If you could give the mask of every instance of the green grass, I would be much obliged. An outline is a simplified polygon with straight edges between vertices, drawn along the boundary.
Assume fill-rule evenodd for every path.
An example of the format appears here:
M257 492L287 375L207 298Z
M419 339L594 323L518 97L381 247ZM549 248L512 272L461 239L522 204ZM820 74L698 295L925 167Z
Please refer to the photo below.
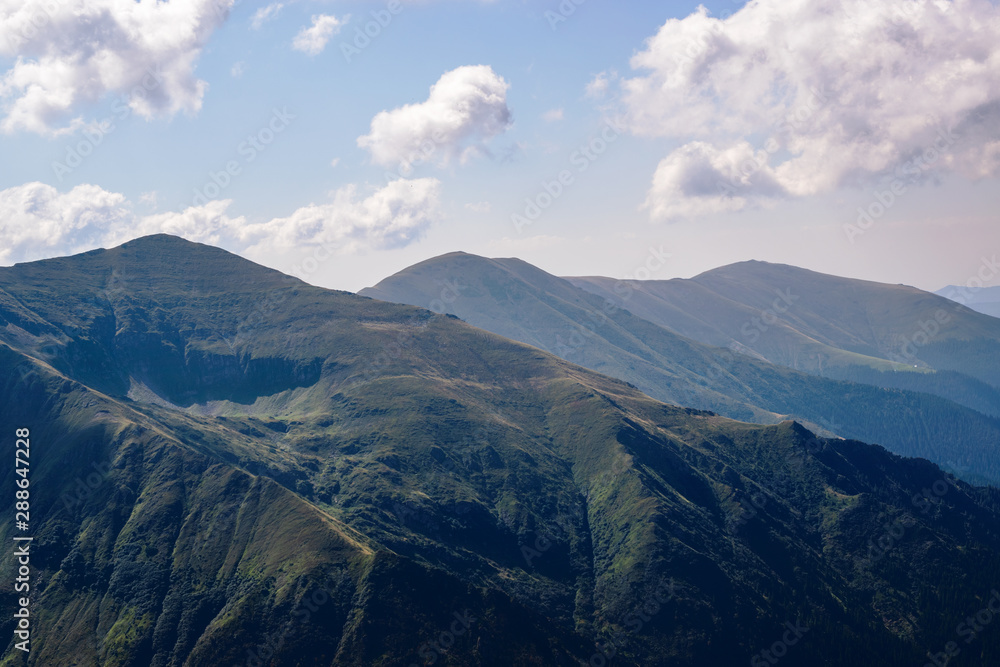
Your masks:
M951 480L935 511L916 515L916 523L887 558L862 571L854 562L888 517L913 510L912 496L946 477L936 466L853 441L817 440L797 423L749 424L656 401L628 385L444 316L284 282L280 276L216 250L155 236L114 251L20 268L0 285L39 313L37 322L3 307L8 342L0 346L0 433L28 422L45 448L36 468L40 588L35 660L44 665L99 664L104 648L119 664L240 664L275 631L286 637L274 660L279 665L407 665L466 608L478 619L437 665L577 665L595 653L594 641L620 630L617 664L737 664L761 649L787 619L800 617L814 629L787 664L917 664L928 646L944 645L955 629L951 620L967 612L1000 575L1000 495ZM59 291L110 313L122 326L106 330L96 315L54 352L47 367L28 360L39 340L20 324L71 331L57 308L44 305ZM289 292L224 359L176 356L200 342L230 336L262 303L250 295L275 288ZM109 475L85 501L68 508L58 500L95 459L111 461ZM117 300L149 304L129 313L100 294L110 271L131 275L137 262L161 279L138 278ZM678 593L634 633L630 621L662 580L675 580ZM754 494L767 498L762 509L743 523L728 518ZM126 398L134 378L169 400L159 403ZM296 614L318 589L330 598L304 621ZM170 346L151 345L137 334L141 323L170 339ZM982 636L983 660L997 659L1000 639ZM46 280L46 271L77 272L77 281ZM23 380L17 369L27 364L37 371ZM10 539L11 526L0 524L0 539ZM250 359L277 359L254 369Z

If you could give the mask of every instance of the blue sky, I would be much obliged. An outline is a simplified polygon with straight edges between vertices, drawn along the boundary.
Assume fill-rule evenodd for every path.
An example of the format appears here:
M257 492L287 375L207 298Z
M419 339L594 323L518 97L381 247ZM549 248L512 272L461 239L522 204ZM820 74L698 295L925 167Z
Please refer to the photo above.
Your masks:
M632 278L654 252L671 257L651 278L684 277L749 258L788 263L827 272L931 289L969 282L1000 250L998 203L1000 76L997 9L990 2L850 2L660 3L570 2L551 1L439 2L382 2L238 2L199 0L166 3L62 0L0 1L0 156L0 260L7 264L115 244L147 232L166 231L218 245L324 286L355 291L419 260L454 250L524 259L558 275L598 274ZM425 161L401 173L399 161L436 128L442 133ZM523 224L529 201L546 202L562 171L568 182L530 225ZM356 33L374 25L373 11L391 19L366 46ZM145 102L131 93L152 80ZM90 153L69 169L79 147ZM343 45L364 46L346 57Z

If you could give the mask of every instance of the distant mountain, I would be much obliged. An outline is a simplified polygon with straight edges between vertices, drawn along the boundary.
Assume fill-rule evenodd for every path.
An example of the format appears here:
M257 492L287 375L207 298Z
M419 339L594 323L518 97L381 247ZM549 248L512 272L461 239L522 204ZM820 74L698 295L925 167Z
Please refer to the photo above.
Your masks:
M699 322L723 319L714 313L726 313L733 322L761 313L734 301L711 297L707 289L695 283L689 296L667 305L646 293L660 283L623 283L605 279L560 279L518 259L488 259L464 253L452 253L416 264L359 293L388 301L428 307L455 315L476 326L530 344L591 369L631 382L654 399L714 411L733 418L770 423L792 416L843 436L882 444L898 454L922 456L953 469L970 479L1000 483L1000 422L954 402L919 393L886 389L823 378L777 366L748 345L730 349L711 346L733 340ZM669 311L674 319L688 321L687 334L700 332L712 345L702 344L661 325L666 316L649 321L658 311ZM971 407L990 407L993 392L1000 412L1000 391L985 387ZM907 369L894 374L917 377L911 366L872 357L864 358L883 367ZM789 326L784 334L787 341L809 338ZM792 307L798 307L798 294L784 292ZM963 376L964 387L984 384ZM770 301L779 298L775 287ZM847 354L825 345L842 357ZM704 330L717 332L713 339ZM780 328L780 322L765 327Z
M701 342L734 348L774 363L822 376L937 395L995 417L1000 416L1000 322L945 298L910 287L835 277L789 266L759 262L744 262L713 270L687 280L628 282L624 296L615 293L616 280L608 278L568 278L572 284L626 306L638 316Z
M913 665L959 638L955 626L987 604L1000 574L1000 491L962 484L927 461L903 459L857 441L818 439L796 422L757 426L656 402L623 383L431 311L316 288L210 247L156 235L110 250L0 269L0 423L12 459L15 429L30 429L31 653L25 656L8 641L2 664L61 665L561 665L744 664L782 653L782 665ZM1000 634L986 631L949 664L993 664L1000 658ZM11 639L20 602L9 586L0 593L3 632ZM15 572L14 549L0 555L5 572ZM17 528L5 520L0 536L9 546ZM7 466L3 488L14 489L14 466Z
M1000 286L983 287L978 289L961 286L950 285L935 292L935 294L958 302L976 311L1000 319Z

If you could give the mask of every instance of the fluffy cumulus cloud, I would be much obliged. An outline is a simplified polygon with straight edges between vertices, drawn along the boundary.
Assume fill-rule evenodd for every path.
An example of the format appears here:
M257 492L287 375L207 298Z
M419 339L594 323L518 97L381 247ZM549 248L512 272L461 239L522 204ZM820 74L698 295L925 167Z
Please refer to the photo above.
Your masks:
M0 261L7 263L47 256L63 251L74 252L97 247L106 235L113 234L132 217L123 195L106 191L94 185L80 185L65 193L58 192L54 187L36 181L0 191Z
M270 249L321 246L343 252L402 247L420 238L439 215L439 181L431 178L394 180L362 197L354 185L336 190L330 203L305 205L288 216L257 223L227 213L232 200L215 200L177 212L138 215L123 194L109 192L95 185L80 185L65 193L49 185L35 182L0 190L0 264L18 262L118 245L136 237L165 232L194 241L221 245L234 251L265 256Z
M903 176L914 181L949 170L974 179L1000 174L1000 22L1000 10L987 0L891 0L875 3L858 0L753 0L733 15L715 19L703 8L683 19L669 19L630 61L636 76L615 81L630 131L638 135L677 138L685 142L659 163L646 204L653 217L666 218L732 210L780 197L814 195L847 185L863 185L888 176ZM606 73L593 81L587 92L599 96L611 87Z
M192 241L217 245L238 234L245 224L245 217L229 217L226 213L233 200L213 200L198 206L192 206L180 212L168 212L138 217L118 227L104 238L104 245L118 245L134 238L157 233L164 233L179 236Z
M765 165L758 166L754 159L754 149L747 141L740 141L724 150L707 143L695 140L674 151L659 163L645 205L656 220L739 210L746 206L749 193L762 197L773 197L781 194L783 189L772 170ZM753 168L744 168L747 164Z
M433 178L392 180L384 187L361 197L356 186L346 186L334 192L331 203L313 204L300 208L289 216L245 227L241 230L240 238L252 244L251 253L274 247L289 248L312 245L333 246L348 250L365 248L384 249L403 247L420 238L439 214L439 198L440 182Z
M471 156L487 152L486 142L505 131L513 121L506 100L507 83L488 66L462 66L446 73L431 87L427 101L379 113L372 119L370 134L358 138L358 145L370 152L373 162L383 166L400 168L405 174L412 165L428 161L444 165L455 159L463 162Z
M0 56L17 57L10 69L0 75L0 104L3 110L0 127L5 133L22 130L46 134L66 132L85 124L79 114L82 108L112 94L122 95L132 111L144 117L169 116L181 111L192 113L199 111L207 85L193 74L197 60L211 35L226 19L234 0L174 0L170 2L106 0L0 0Z
M293 41L293 48L309 55L317 55L323 51L331 37L339 32L343 24L341 20L332 15L313 15L311 26L303 28L295 37Z

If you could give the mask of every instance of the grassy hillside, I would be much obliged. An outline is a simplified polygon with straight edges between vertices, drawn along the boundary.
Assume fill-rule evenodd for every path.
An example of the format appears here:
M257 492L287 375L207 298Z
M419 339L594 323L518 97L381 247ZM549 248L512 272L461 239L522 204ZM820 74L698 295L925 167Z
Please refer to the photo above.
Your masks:
M626 301L631 312L700 342L737 349L783 366L833 378L858 380L884 387L906 389L937 395L993 416L1000 416L1000 404L994 391L1000 387L1000 321L943 297L902 285L891 285L831 276L789 266L752 261L721 267L687 280L633 281L615 291L616 280L598 277L568 278L574 285L618 303ZM991 385L992 390L983 394L981 384ZM940 378L934 371L951 372Z
M715 411L733 418L771 424L792 416L842 436L879 443L900 454L926 457L974 481L1000 482L1000 421L1000 394L970 377L951 372L951 394L964 402L959 404L925 394L925 382L886 382L886 373L908 380L922 374L912 372L876 371L866 365L845 367L866 372L843 373L842 379L865 384L834 381L773 365L748 348L742 354L697 342L636 315L643 312L642 282L633 293L631 285L609 283L602 294L593 294L516 259L490 259L457 252L417 264L360 293L385 300L433 307L457 315L473 325L528 343L586 367L628 381L655 398L672 403ZM687 318L703 317L703 300L692 297L691 302L672 306ZM885 368L904 367L884 360ZM713 301L704 299L709 310Z
M746 663L781 639L788 621L801 635L782 662L790 665L917 664L928 650L954 640L955 624L982 607L1000 573L1000 494L961 483L926 461L906 460L860 442L819 439L795 422L759 426L654 401L627 385L449 317L304 285L215 249L153 236L112 251L0 270L0 286L10 298L0 349L1 433L26 425L33 431L33 531L38 541L32 664L236 665L272 650L274 665L567 665L608 660L620 665ZM955 664L983 664L1000 656L999 636L985 631ZM107 288L110 276L132 276L141 265L153 277ZM19 665L21 655L8 645L3 661Z

